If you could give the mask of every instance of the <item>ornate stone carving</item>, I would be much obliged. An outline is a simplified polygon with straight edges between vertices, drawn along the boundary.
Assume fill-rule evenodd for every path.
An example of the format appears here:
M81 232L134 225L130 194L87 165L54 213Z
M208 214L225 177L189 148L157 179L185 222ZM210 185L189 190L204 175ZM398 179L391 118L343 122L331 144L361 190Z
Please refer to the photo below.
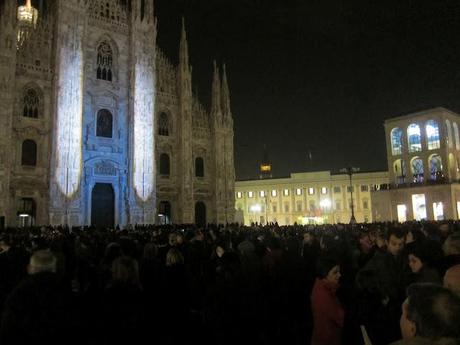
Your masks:
M104 161L97 162L94 167L94 175L111 176L116 176L117 174L117 170L116 168L111 162L102 160Z

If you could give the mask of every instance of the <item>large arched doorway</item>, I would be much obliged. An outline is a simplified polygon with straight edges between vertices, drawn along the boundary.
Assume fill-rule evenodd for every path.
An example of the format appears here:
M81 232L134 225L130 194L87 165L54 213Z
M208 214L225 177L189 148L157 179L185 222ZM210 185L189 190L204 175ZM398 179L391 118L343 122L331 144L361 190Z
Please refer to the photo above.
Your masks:
M171 217L171 206L170 202L166 201L161 201L159 205L159 215L158 213L159 220L159 224L163 225L168 224L172 224Z
M206 205L202 202L197 202L195 205L195 224L201 226L207 225L206 224Z
M91 225L99 227L114 227L115 218L114 215L115 211L114 206L115 197L113 188L111 184L103 183L96 183L92 191L91 218Z

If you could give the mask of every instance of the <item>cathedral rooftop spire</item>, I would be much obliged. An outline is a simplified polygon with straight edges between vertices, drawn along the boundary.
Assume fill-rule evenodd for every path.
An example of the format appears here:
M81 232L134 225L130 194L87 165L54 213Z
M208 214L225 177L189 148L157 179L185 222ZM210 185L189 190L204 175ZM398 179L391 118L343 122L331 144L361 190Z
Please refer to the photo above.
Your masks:
M212 88L212 106L211 113L215 116L219 116L222 112L221 83L220 76L220 72L217 66L216 62L215 60L213 64L214 70L214 72Z
M226 66L227 65L223 64L223 69L222 86L221 90L222 102L222 108L224 113L226 117L231 117L230 95L230 93L227 78Z
M183 16L182 18L182 27L180 45L180 51L179 55L180 63L183 67L189 67L189 61L188 44L186 31L185 24L185 20Z

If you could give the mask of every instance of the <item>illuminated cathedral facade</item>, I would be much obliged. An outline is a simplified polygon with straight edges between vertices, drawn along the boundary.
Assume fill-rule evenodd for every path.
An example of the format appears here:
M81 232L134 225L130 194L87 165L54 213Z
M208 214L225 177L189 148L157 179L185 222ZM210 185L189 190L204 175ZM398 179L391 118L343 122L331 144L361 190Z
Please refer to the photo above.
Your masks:
M157 27L152 0L61 0L33 3L29 0L19 6L16 0L2 0L0 10L0 221L5 226L41 224L97 225L108 226L133 224L231 222L234 217L234 189L233 124L225 66L221 68L214 64L211 110L207 110L192 93L192 73L189 61L186 32L183 24L177 66L172 65L156 44Z

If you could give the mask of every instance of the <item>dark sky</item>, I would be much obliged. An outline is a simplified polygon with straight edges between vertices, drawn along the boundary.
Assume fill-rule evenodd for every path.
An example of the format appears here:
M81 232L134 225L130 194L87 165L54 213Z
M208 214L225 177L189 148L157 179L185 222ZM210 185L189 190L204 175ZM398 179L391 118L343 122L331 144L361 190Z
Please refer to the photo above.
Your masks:
M181 15L186 19L195 84L204 103L208 103L211 83L212 60L225 61L228 67L235 127L235 156L237 179L254 178L266 144L273 166L275 176L285 176L292 172L331 169L335 171L350 164L365 170L387 169L383 123L384 119L436 106L443 106L460 112L460 3L456 1L433 0L429 1L387 0L383 1L291 0L155 0L156 14L159 21L159 45L176 61ZM309 149L312 153L312 160L307 159Z

